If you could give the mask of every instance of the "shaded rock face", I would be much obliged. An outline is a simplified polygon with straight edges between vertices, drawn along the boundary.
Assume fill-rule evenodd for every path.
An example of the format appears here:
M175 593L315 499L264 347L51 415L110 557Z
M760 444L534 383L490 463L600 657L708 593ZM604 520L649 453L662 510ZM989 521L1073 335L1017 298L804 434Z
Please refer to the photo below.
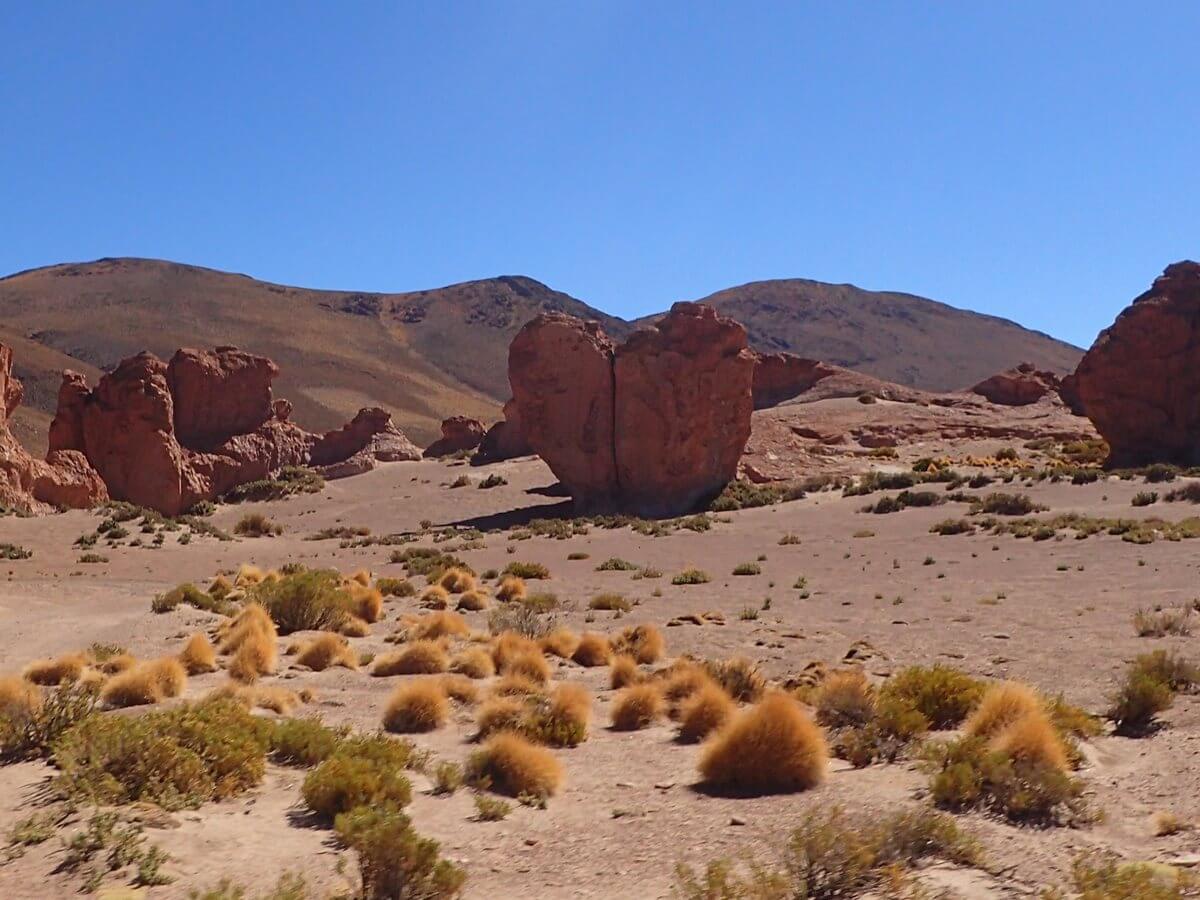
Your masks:
M453 416L444 420L441 425L442 437L425 449L424 456L428 458L437 458L477 448L484 437L484 426L479 420L464 416Z
M519 409L515 400L510 398L503 407L504 418L494 424L488 429L471 461L472 465L482 465L534 454L533 450L525 436L521 425Z
M753 378L753 400L755 409L770 408L795 397L809 390L820 381L835 374L838 369L825 363L787 353L755 353L755 362Z
M239 484L267 477L285 466L311 465L333 477L374 468L376 460L417 459L420 453L392 424L390 414L379 408L363 409L344 427L317 436L288 421L292 404L272 397L271 382L279 371L272 361L225 346L214 351L179 350L168 364L147 352L124 360L91 391L78 373L65 373L51 435L51 452L77 451L98 474L110 495L175 516L201 500L212 500Z
M1135 466L1157 462L1200 465L1200 263L1185 261L1170 265L1145 293L1136 298L1097 339L1069 380L1069 390L1110 447L1109 466Z
M6 345L0 344L0 482L0 506L26 511L41 511L49 507L72 508L87 508L108 499L108 494L103 481L81 453L69 448L52 448L45 461L35 460L15 438L8 427L8 419L19 406L23 396L22 383L12 375L12 352Z
M755 358L747 348L746 332L739 324L700 304L678 303L655 326L636 333L616 348L596 325L556 313L541 315L523 328L510 347L509 374L524 436L569 490L578 508L584 511L618 509L649 517L684 514L716 495L735 474L738 460L749 436Z
M980 382L971 388L971 392L982 396L991 402L999 405L1014 406L1028 405L1037 402L1049 393L1058 391L1060 387L1060 379L1052 372L1037 370L1032 363L1022 363L1015 368L994 375Z

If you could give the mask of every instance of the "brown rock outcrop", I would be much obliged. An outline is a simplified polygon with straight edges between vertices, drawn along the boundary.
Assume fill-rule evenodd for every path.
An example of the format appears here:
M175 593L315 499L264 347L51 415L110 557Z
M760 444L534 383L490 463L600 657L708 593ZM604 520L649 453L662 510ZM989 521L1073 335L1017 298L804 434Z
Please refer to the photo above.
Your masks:
M755 359L753 378L753 397L755 409L770 408L807 391L822 380L836 374L837 368L822 362L797 356L789 353L754 353Z
M1076 395L1081 408L1110 446L1109 466L1133 466L1157 462L1200 465L1200 264L1190 260L1171 264L1146 292L1136 298L1097 339L1069 380L1070 392Z
M484 437L484 426L479 420L464 416L452 416L441 423L442 437L426 448L423 455L427 458L436 458L476 449Z
M104 483L82 454L68 448L52 448L46 461L35 460L15 438L8 427L8 419L19 406L23 396L23 388L20 381L12 375L12 353L9 347L0 343L0 477L0 506L26 511L40 511L48 507L75 508L89 507L109 498Z
M1009 406L1021 406L1035 403L1048 394L1059 390L1060 380L1053 372L1037 370L1032 363L1022 363L1016 367L994 375L980 382L971 388L970 392L983 396L992 403Z
M739 324L700 304L678 303L654 326L636 333L616 349L597 325L558 313L542 314L523 328L510 346L509 375L523 431L531 447L545 460L583 511L619 509L642 515L663 516L685 513L718 493L736 473L737 463L750 433L754 357L747 348L746 332Z
M515 399L510 398L503 407L503 419L493 424L486 432L476 452L471 459L472 465L482 465L533 454L534 452L522 430L519 410Z
M167 365L166 380L174 402L174 421L176 438L186 446L195 449L217 446L233 436L251 433L273 417L272 381L279 373L278 367L269 359L228 347L219 347L215 351L179 349Z

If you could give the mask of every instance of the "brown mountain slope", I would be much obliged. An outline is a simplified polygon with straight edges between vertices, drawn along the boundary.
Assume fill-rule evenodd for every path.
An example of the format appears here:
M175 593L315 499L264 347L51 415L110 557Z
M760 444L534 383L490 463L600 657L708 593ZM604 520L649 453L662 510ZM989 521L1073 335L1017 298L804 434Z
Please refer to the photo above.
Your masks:
M851 285L837 285L801 279L756 282L716 292L702 299L747 326L751 344L761 351L786 351L847 367L888 381L932 391L961 390L1024 360L1060 374L1074 370L1083 353L1080 349L1004 319L975 313L909 294L867 291Z

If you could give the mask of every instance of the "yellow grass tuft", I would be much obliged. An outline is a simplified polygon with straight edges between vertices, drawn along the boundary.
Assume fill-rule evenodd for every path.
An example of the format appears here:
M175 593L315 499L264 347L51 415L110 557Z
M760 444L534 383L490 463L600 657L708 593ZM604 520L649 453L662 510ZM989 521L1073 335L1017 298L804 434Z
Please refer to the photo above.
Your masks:
M550 677L550 667L539 649L528 652L517 654L507 658L504 665L500 667L501 674L522 677L541 684L548 682Z
M478 688L471 679L464 675L458 674L443 675L440 681L445 692L451 699L464 704L473 705L478 701Z
M495 669L492 655L480 647L472 647L461 652L454 657L450 667L451 671L463 674L469 678L476 679L490 678L494 673Z
M349 669L358 669L358 657L343 636L327 632L323 632L311 640L304 643L298 653L296 662L314 671L321 671L334 666L340 666Z
M344 636L357 638L369 636L370 632L369 622L355 615L351 614L346 616L338 628L338 632Z
M503 631L495 640L492 650L493 658L498 671L504 672L508 664L516 657L542 653L536 642L531 639L513 631Z
M583 667L595 667L608 665L612 656L612 652L608 639L604 635L592 632L583 633L571 659Z
M138 660L130 654L126 653L119 653L101 662L97 663L95 667L104 673L109 675L116 674L128 670L137 664Z
M660 660L665 652L665 641L660 630L652 624L643 624L625 629L612 641L614 652L631 655L638 664L651 664Z
M258 677L276 672L278 660L278 651L273 631L254 630L247 633L246 637L241 641L227 666L227 671L230 677L247 684L254 682Z
M525 703L519 698L507 696L497 696L484 701L480 706L476 716L477 740L488 736L498 731L520 729L526 713Z
M828 756L827 745L822 731L804 712L798 703L782 693L769 693L755 706L738 715L706 744L698 766L703 779L711 787L750 794L768 794L789 793L810 789L824 778Z
M26 680L38 685L53 686L65 683L73 683L79 680L88 662L84 653L71 653L52 659L37 660L26 666L23 675Z
M235 586L240 587L244 587L256 585L263 581L265 577L263 570L256 566L248 564L242 564L237 571L234 581Z
M527 588L524 580L516 576L506 576L501 581L495 592L497 600L504 602L513 602L523 600L527 595Z
M276 627L265 608L257 603L249 603L236 616L222 627L222 638L220 648L222 654L236 653L244 642L256 635L267 635L273 642L276 635Z
M42 693L27 680L16 676L2 676L0 680L0 719L6 718L20 720L40 709L42 704Z
M179 659L188 675L196 675L211 672L217 670L216 652L206 635L201 632L195 632L179 654Z
M470 633L470 628L466 620L460 615L452 611L444 610L430 613L415 618L409 629L410 636L417 639L434 639L446 636L451 637L464 637Z
M358 582L351 582L349 590L352 601L352 613L359 618L368 623L378 622L382 618L383 612L383 596L381 592L373 588L361 586Z
M492 686L492 693L496 696L539 696L544 694L544 685L531 679L527 676L515 674L510 674L497 679Z
M440 585L435 584L427 588L421 595L419 599L420 605L425 608L438 610L447 609L449 605L449 592Z
M562 626L558 626L538 640L540 648L544 653L564 659L570 659L578 645L579 637L571 630Z
M370 675L377 677L386 677L395 675L434 674L445 672L448 668L449 662L446 652L441 644L432 640L419 640L406 645L402 650L382 655L375 660Z
M164 699L179 696L185 688L187 676L182 664L175 657L165 657L141 663L131 669L114 676L105 684L101 694L101 701L112 707L125 707L154 704Z
M1034 689L1019 682L1007 681L993 685L986 690L977 706L963 726L966 735L990 739L1020 718L1043 711L1042 701Z
M860 669L853 668L833 672L824 678L812 693L811 704L816 708L816 721L825 727L836 728L864 725L873 717L876 705L876 692Z
M584 733L590 721L592 710L592 700L584 685L567 682L559 685L551 694L549 708L549 716L556 721L574 724Z
M365 569L359 569L350 576L349 581L354 582L364 587L370 587L371 583L371 575L369 571Z
M682 702L677 740L684 743L695 743L703 740L726 725L736 713L736 704L721 687L714 682L708 680Z
M1014 759L1036 765L1044 765L1064 772L1070 767L1067 751L1057 731L1047 715L1040 708L1022 716L997 732L990 745L992 749L1003 753Z
M661 672L665 682L663 693L664 697L670 704L677 704L687 699L703 687L714 682L702 665L690 660L681 660Z
M665 711L665 705L657 684L645 683L624 688L615 698L611 714L611 721L613 730L626 731L639 730L649 726L662 717Z
M512 732L500 732L489 738L481 749L472 755L468 761L466 776L471 783L485 786L493 791L515 797L528 796L543 798L556 794L564 781L563 766L551 752Z
M285 716L289 715L303 702L301 697L294 691L278 686L257 686L243 689L249 693L249 701L252 706L270 710L280 715Z
M455 567L446 570L437 583L446 591L453 594L460 594L475 590L477 586L475 577L471 572Z
M227 596L230 592L234 590L234 585L223 575L217 575L212 581L208 587L207 592L213 597L217 599L221 599Z
M612 689L618 690L637 683L641 680L641 674L633 657L628 655L621 655L614 658L611 664L610 675L610 685Z
M387 701L383 717L383 724L386 730L399 733L414 733L431 731L443 726L449 717L450 708L448 699L441 679L419 679L398 686Z
M456 605L457 610L470 611L481 611L487 609L490 603L488 596L481 590L476 589L464 592L460 597Z

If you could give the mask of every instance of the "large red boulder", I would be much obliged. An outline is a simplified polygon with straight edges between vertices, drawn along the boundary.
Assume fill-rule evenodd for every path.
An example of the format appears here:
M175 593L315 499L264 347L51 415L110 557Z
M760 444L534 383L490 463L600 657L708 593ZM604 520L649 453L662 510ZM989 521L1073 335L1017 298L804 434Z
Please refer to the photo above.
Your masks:
M181 443L192 448L215 447L235 435L248 434L274 417L272 383L280 370L270 359L241 351L233 347L219 347L214 351L183 349L177 351L167 366L166 378L174 403L175 434Z
M1021 406L1036 403L1049 393L1059 391L1060 379L1053 372L1037 370L1032 363L1022 363L1016 367L994 375L973 386L969 391L984 397L992 403L1009 406Z
M503 407L503 419L493 424L486 432L476 452L471 459L472 465L482 465L533 454L533 450L525 436L521 426L519 409L515 399L510 398Z
M717 494L732 479L749 434L755 361L742 326L705 305L678 302L655 326L638 332L616 349L597 325L555 312L539 316L520 331L510 347L509 374L524 436L568 489L581 511L619 509L646 516L668 516L688 512Z
M0 343L0 506L25 511L40 511L48 507L69 508L88 508L109 498L104 483L83 455L71 449L52 449L45 462L34 459L16 439L9 430L8 419L19 406L23 395L23 385L12 374L12 353L9 347Z
M1132 466L1159 462L1200 466L1200 263L1185 261L1170 265L1145 293L1136 298L1097 339L1068 383L1081 408L1110 446L1109 465Z
M509 346L508 375L526 440L571 493L581 511L614 507L618 500L614 436L614 400L613 345L596 322L586 322L562 313L554 312L539 315L524 326Z
M820 361L804 358L788 353L754 353L755 359L753 382L754 409L770 408L795 397L809 390L820 381L837 373L836 368Z
M476 449L484 438L484 426L478 419L458 415L445 419L441 424L442 437L426 448L423 455L427 458L436 458Z

